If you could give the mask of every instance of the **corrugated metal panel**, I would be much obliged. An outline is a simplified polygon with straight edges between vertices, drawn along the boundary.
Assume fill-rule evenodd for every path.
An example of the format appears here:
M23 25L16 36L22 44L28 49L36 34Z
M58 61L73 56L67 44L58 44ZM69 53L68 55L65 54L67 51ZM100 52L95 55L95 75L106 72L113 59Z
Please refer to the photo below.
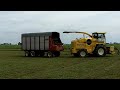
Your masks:
M49 50L49 36L46 36L45 39L45 50Z
M27 50L30 50L30 37L27 37Z
M44 37L40 37L40 50L44 50Z
M25 50L26 50L26 38L24 37L22 37L22 49Z
M39 37L35 37L35 50L39 50Z
M31 50L35 50L34 47L34 37L31 37Z
M53 34L54 33L55 36L55 33L53 32L47 32L45 33L29 33L20 35L22 36L22 49L25 50L31 50L29 49L34 50L48 50L49 48L49 36L52 36Z
M41 42L40 45L40 50L44 50L44 42Z

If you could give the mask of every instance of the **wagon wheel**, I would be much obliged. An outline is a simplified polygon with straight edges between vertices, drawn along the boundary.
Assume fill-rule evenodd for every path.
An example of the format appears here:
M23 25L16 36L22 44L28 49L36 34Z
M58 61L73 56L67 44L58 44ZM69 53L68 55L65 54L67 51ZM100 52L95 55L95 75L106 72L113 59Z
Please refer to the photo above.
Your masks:
M53 53L50 51L47 52L47 57L49 58L53 57Z
M31 51L30 53L31 57L35 57L35 51Z
M25 57L29 57L30 56L30 52L29 51L25 51Z

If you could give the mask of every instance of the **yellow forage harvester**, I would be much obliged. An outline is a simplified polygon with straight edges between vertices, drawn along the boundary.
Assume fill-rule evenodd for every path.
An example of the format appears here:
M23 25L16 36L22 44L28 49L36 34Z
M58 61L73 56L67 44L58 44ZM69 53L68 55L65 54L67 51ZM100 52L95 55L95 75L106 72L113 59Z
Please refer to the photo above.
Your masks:
M92 33L92 35L89 34L85 32L70 32L66 31L62 33L76 33L83 34L83 38L78 39L71 41L71 54L72 54L77 57L86 57L88 55L92 55L102 57L107 55L105 54L115 54L115 49L117 49L113 46L106 46L106 39L105 34L107 33L103 32L96 32ZM86 36L87 34L87 38Z

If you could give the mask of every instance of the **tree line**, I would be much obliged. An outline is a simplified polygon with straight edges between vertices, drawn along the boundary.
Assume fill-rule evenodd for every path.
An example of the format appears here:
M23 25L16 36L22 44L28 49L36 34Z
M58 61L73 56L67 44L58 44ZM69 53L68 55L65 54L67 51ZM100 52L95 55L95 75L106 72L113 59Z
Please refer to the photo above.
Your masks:
M4 43L0 44L1 45L23 45L21 44L23 43L19 42L16 44L8 43Z

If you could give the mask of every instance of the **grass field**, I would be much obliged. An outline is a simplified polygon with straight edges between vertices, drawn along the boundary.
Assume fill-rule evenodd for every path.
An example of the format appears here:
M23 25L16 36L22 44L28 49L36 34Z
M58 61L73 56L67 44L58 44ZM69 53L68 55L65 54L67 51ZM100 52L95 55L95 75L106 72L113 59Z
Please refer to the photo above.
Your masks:
M28 57L24 57L24 52L22 51L20 51L20 46L0 46L0 79L120 79L120 57L119 55L111 56L113 55L108 55L105 57L92 57L80 58L76 58L70 55L70 52L68 51L61 52L61 57L49 58L43 57L45 58L35 57L34 58ZM120 50L120 45L116 45L116 48L117 46Z

